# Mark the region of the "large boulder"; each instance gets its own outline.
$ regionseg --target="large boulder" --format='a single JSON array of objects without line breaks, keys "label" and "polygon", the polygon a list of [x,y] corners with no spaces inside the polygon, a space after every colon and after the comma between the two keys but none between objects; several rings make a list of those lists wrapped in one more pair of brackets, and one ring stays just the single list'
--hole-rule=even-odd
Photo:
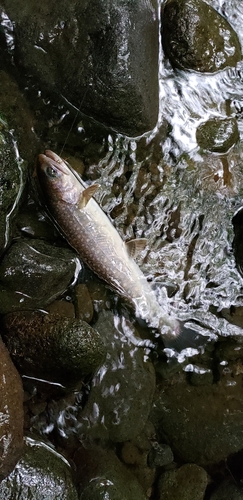
[{"label": "large boulder", "polygon": [[141,134],[151,129],[156,125],[158,113],[158,31],[157,4],[155,0],[117,0],[111,3],[104,0],[68,1],[43,0],[38,6],[30,0],[22,1],[5,0],[4,4],[6,11],[14,26],[15,45],[14,49],[16,64],[35,77],[44,87],[62,94],[67,101],[84,113],[122,133],[134,136]]}]

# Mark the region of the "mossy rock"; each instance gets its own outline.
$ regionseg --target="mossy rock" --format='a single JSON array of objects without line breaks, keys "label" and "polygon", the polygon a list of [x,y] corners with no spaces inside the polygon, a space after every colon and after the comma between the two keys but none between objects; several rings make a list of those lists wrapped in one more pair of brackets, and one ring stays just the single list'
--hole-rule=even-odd
[{"label": "mossy rock", "polygon": [[164,50],[166,55],[170,60],[172,65],[177,68],[193,70],[200,72],[207,72],[212,73],[223,69],[229,66],[235,66],[237,62],[241,60],[241,50],[239,40],[237,35],[226,19],[219,14],[216,10],[206,3],[201,0],[168,0],[163,8],[162,19],[162,41]]},{"label": "mossy rock", "polygon": [[226,153],[239,139],[239,133],[236,118],[229,118],[221,119],[217,118],[213,118],[203,123],[197,128],[196,134],[196,138],[199,146],[204,149],[213,152]]}]

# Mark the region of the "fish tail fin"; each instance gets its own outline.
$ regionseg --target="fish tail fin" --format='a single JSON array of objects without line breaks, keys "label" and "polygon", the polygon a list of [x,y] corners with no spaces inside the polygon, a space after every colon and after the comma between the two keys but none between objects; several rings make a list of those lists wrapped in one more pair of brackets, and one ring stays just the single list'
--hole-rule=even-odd
[{"label": "fish tail fin", "polygon": [[201,334],[198,330],[196,323],[194,328],[192,324],[187,324],[176,320],[175,327],[172,331],[162,332],[162,338],[164,345],[166,349],[172,349],[178,352],[189,348],[198,350],[203,348],[207,344],[210,339],[210,335],[206,336]]}]

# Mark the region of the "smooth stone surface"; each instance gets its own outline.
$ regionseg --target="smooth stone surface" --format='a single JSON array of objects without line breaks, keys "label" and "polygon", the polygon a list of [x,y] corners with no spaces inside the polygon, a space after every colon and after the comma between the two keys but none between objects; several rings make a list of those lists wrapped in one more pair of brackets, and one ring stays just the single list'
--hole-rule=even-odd
[{"label": "smooth stone surface", "polygon": [[59,248],[49,244],[41,240],[29,239],[20,239],[13,244],[6,253],[0,265],[0,313],[4,314],[11,311],[21,309],[32,309],[43,307],[65,291],[72,281],[76,271],[81,268],[80,262],[74,251],[67,248]]},{"label": "smooth stone surface", "polygon": [[225,153],[239,140],[239,133],[236,118],[227,118],[223,119],[213,118],[201,124],[197,129],[196,134],[196,138],[199,146],[204,149],[212,152]]},{"label": "smooth stone surface", "polygon": [[2,340],[0,340],[0,481],[10,473],[15,466],[21,455],[23,447],[23,417],[23,391],[21,379],[16,369]]},{"label": "smooth stone surface", "polygon": [[240,44],[237,35],[225,18],[209,5],[201,0],[168,0],[162,10],[162,42],[165,53],[174,67],[202,72],[215,72],[223,69],[229,66],[235,66],[237,62],[241,60],[241,53]]},{"label": "smooth stone surface", "polygon": [[55,314],[46,314],[41,312],[19,311],[6,315],[3,319],[3,327],[5,342],[14,361],[19,370],[26,375],[40,378],[62,383],[66,385],[76,380],[81,380],[86,376],[94,372],[101,364],[105,356],[105,350],[101,337],[98,332],[82,320],[61,317]]},{"label": "smooth stone surface", "polygon": [[23,455],[10,475],[5,480],[0,483],[0,500],[10,500],[14,499],[23,500],[78,500],[77,492],[73,483],[71,467],[65,458],[50,447],[44,443],[30,438],[25,438],[25,445]]},{"label": "smooth stone surface", "polygon": [[149,466],[153,468],[158,467],[165,466],[172,463],[174,459],[174,457],[173,453],[171,449],[168,445],[164,444],[159,444],[158,442],[154,442],[150,451],[148,457],[148,462]]},{"label": "smooth stone surface", "polygon": [[110,2],[103,0],[80,1],[76,0],[65,1],[43,0],[38,10],[31,0],[4,0],[4,7],[13,25],[15,41],[15,63],[30,74],[46,89],[57,91],[61,95],[76,109],[102,123],[130,136],[137,136],[151,129],[156,125],[158,114],[158,29],[157,2],[153,0],[117,0]]},{"label": "smooth stone surface", "polygon": [[133,344],[133,339],[136,335],[135,329],[125,318],[121,319],[110,312],[106,311],[101,314],[94,326],[100,334],[104,342],[107,353],[106,360],[95,375],[87,404],[79,416],[80,428],[80,434],[87,433],[90,439],[109,439],[115,442],[121,442],[131,440],[140,433],[145,425],[151,408],[153,395],[155,387],[155,372],[152,364],[145,354],[144,349]]},{"label": "smooth stone surface", "polygon": [[164,382],[155,397],[153,408],[150,417],[162,441],[166,441],[181,459],[185,462],[195,463],[202,466],[208,466],[224,460],[231,454],[242,449],[243,430],[242,417],[243,408],[242,395],[242,372],[235,367],[232,371],[227,365],[222,367],[221,377],[218,382],[207,386],[189,386],[187,379],[178,374],[169,381]]},{"label": "smooth stone surface", "polygon": [[194,464],[186,464],[176,470],[164,472],[161,476],[158,483],[158,491],[159,493],[158,500],[203,500],[205,495],[205,491],[208,483],[207,474],[204,469]]},{"label": "smooth stone surface", "polygon": [[87,287],[85,284],[79,284],[75,286],[74,291],[75,297],[74,295],[75,313],[77,318],[85,321],[88,323],[90,323],[92,319],[93,315],[93,303]]},{"label": "smooth stone surface", "polygon": [[99,500],[103,499],[116,500],[146,500],[147,497],[142,488],[137,480],[126,468],[119,460],[113,451],[95,447],[91,449],[80,448],[75,454],[74,458],[75,462],[78,466],[77,472],[80,485],[80,500]]}]

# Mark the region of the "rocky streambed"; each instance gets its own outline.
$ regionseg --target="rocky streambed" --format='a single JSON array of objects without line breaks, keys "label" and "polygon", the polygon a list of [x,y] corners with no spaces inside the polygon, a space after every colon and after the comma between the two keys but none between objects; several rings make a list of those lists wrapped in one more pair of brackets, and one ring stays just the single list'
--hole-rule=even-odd
[{"label": "rocky streambed", "polygon": [[[38,6],[29,1],[4,0],[1,5],[0,56],[0,300],[0,498],[39,499],[184,500],[234,500],[242,498],[243,427],[242,386],[243,365],[242,230],[243,157],[242,140],[242,6],[240,0],[214,0],[120,1],[109,3],[102,0],[43,2]],[[124,239],[146,238],[148,243],[137,260],[154,289],[161,306],[195,334],[197,342],[166,346],[156,332],[137,321],[129,307],[85,266],[80,257],[70,248],[47,215],[35,187],[35,158],[46,149],[51,149],[68,160],[86,181],[99,183],[96,199]]]}]

